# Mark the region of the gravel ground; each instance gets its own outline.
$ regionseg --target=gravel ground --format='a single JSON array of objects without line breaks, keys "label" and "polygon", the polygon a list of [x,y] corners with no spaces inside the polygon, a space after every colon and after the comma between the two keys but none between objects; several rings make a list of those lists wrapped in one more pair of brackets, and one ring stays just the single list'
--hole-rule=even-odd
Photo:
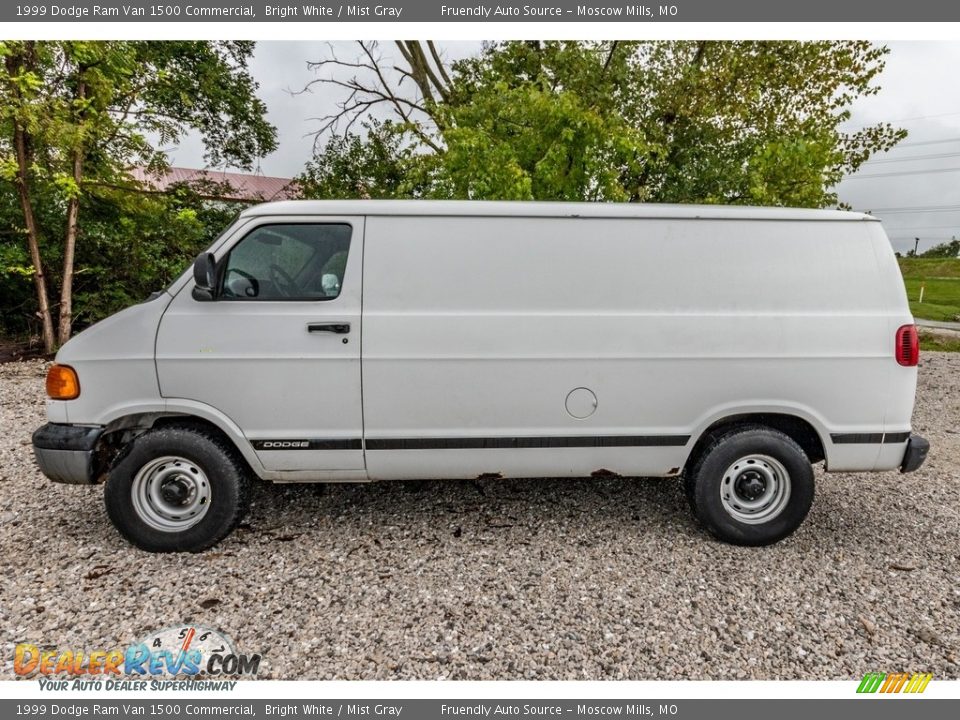
[{"label": "gravel ground", "polygon": [[0,617],[2,677],[10,677],[15,642],[90,648],[124,646],[154,629],[189,622],[222,629],[245,652],[264,652],[263,676],[286,679],[434,678],[465,679],[858,679],[867,671],[930,671],[938,678],[960,677],[960,354],[924,354],[915,430],[929,437],[933,448],[924,469],[914,474],[818,475],[818,494],[808,520],[794,536],[772,548],[743,550],[707,538],[691,518],[676,480],[592,480],[387,483],[363,486],[258,486],[247,523],[217,548],[198,555],[152,555],[133,550],[114,531],[106,518],[99,488],[51,485],[34,467],[29,440],[31,431],[44,421],[41,362],[0,364],[0,548],[4,557]]}]

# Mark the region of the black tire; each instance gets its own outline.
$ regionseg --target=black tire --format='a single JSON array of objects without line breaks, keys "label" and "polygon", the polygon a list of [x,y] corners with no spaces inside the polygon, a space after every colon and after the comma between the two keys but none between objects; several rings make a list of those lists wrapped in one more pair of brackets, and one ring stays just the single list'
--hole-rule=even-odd
[{"label": "black tire", "polygon": [[[249,500],[249,480],[247,468],[235,449],[221,438],[200,428],[166,427],[147,432],[137,437],[130,448],[110,471],[105,488],[105,503],[108,516],[123,537],[137,547],[150,552],[199,552],[216,544],[234,529],[246,512]],[[185,459],[200,469],[209,488],[209,503],[199,521],[183,530],[161,530],[151,525],[142,517],[134,500],[134,481],[141,469],[158,459],[173,455]]]},{"label": "black tire", "polygon": [[[684,479],[688,497],[695,516],[715,537],[729,543],[745,546],[759,546],[772,544],[788,536],[798,528],[808,513],[814,497],[814,476],[811,464],[801,447],[787,435],[765,426],[741,426],[708,439],[705,446],[693,463]],[[720,488],[729,488],[738,478],[726,473],[740,460],[751,456],[765,456],[778,462],[789,476],[789,496],[783,499],[779,513],[767,520],[753,524],[739,520],[725,507]],[[735,495],[728,503],[735,504],[737,500]]]}]

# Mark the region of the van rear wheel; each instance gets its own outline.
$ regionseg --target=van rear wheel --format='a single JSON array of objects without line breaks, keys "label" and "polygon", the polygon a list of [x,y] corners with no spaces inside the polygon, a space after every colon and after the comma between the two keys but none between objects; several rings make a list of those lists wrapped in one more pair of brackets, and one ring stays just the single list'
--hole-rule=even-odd
[{"label": "van rear wheel", "polygon": [[108,516],[122,535],[135,546],[151,552],[197,552],[213,546],[235,528],[246,512],[249,480],[245,466],[233,448],[216,436],[199,428],[168,427],[146,432],[135,439],[131,448],[110,471],[105,490],[105,503]]},{"label": "van rear wheel", "polygon": [[814,495],[813,469],[804,451],[793,439],[778,431],[764,426],[741,426],[711,439],[696,459],[684,479],[688,498],[694,513],[703,525],[717,538],[738,545],[754,546],[772,544],[791,534],[804,520],[811,506]]}]

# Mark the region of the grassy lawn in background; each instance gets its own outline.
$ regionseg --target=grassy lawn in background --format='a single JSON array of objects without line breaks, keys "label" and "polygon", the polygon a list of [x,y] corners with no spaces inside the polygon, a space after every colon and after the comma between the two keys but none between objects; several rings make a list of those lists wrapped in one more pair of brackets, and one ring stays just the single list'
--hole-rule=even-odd
[{"label": "grassy lawn in background", "polygon": [[960,352],[960,335],[932,334],[933,333],[920,332],[920,343],[921,351]]},{"label": "grassy lawn in background", "polygon": [[[899,264],[903,275],[911,311],[914,317],[940,321],[960,321],[960,259],[922,258],[899,258]],[[923,303],[919,302],[921,283],[925,284]]]}]

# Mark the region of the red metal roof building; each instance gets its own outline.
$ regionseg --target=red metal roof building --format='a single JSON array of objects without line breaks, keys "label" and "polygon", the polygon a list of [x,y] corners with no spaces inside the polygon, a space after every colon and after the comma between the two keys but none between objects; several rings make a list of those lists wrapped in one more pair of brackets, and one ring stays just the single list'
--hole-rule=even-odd
[{"label": "red metal roof building", "polygon": [[184,183],[195,187],[205,199],[228,201],[264,201],[294,199],[300,196],[295,179],[213,170],[206,170],[176,167],[171,167],[158,176],[143,168],[135,168],[131,174],[135,180],[158,192],[163,192],[174,185]]}]

